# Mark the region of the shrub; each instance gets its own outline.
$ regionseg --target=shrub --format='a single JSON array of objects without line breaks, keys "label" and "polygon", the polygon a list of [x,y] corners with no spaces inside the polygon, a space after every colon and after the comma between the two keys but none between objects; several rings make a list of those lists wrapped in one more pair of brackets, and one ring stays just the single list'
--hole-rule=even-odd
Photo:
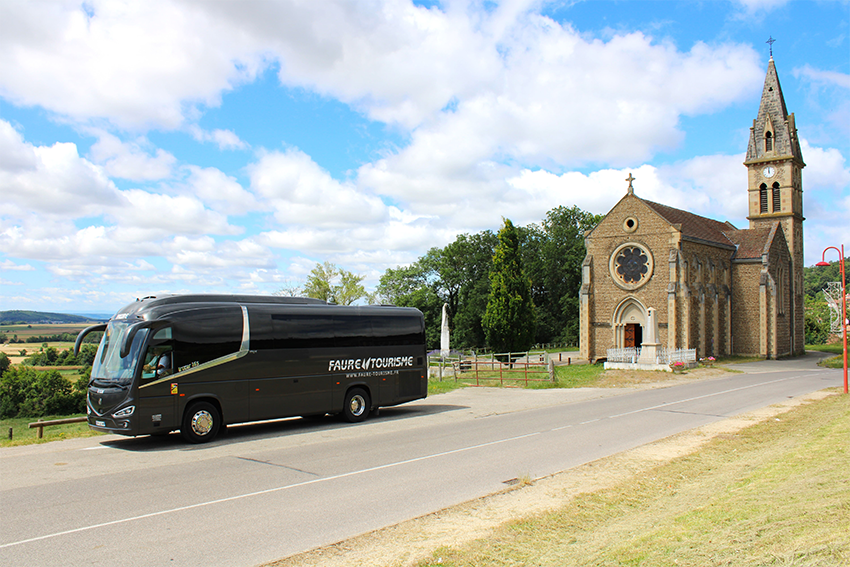
[{"label": "shrub", "polygon": [[0,377],[0,418],[21,417],[41,417],[47,415],[63,415],[85,412],[85,382],[74,385],[55,370],[44,372],[40,372],[26,366],[15,366],[8,369]]}]

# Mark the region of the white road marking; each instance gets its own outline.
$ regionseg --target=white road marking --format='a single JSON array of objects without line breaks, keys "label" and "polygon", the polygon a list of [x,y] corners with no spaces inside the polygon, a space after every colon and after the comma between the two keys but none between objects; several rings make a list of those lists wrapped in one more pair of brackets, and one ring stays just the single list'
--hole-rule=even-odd
[{"label": "white road marking", "polygon": [[493,441],[391,463],[378,466],[321,478],[273,488],[194,504],[106,522],[54,533],[0,545],[0,549],[91,530],[179,512],[252,497],[354,476],[445,456],[464,452],[539,435],[539,431],[518,436]]}]

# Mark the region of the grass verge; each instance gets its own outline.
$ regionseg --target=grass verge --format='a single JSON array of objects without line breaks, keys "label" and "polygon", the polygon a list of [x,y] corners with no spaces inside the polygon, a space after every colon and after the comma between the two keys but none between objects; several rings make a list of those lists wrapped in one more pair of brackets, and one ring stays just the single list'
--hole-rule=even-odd
[{"label": "grass verge", "polygon": [[840,355],[835,357],[831,357],[820,361],[818,365],[823,367],[839,369],[843,367],[843,343],[831,343],[833,344],[821,345],[806,345],[806,350],[813,350]]},{"label": "grass verge", "polygon": [[720,436],[697,452],[649,470],[611,489],[578,496],[556,511],[507,524],[488,538],[455,548],[442,548],[419,566],[567,566],[571,565],[634,566],[772,565],[829,567],[850,564],[850,477],[846,474],[850,457],[850,396],[837,395],[803,406],[732,435]]},{"label": "grass verge", "polygon": [[[551,382],[547,379],[541,380],[546,375],[538,373],[530,374],[527,389],[596,387],[604,376],[604,370],[601,363],[595,365],[564,365],[555,367],[555,382]],[[525,374],[521,371],[503,371],[504,380],[499,380],[499,372],[479,372],[478,385],[490,387],[526,387],[524,378]],[[451,373],[441,381],[433,377],[429,380],[428,395],[444,393],[460,388],[475,385],[476,381],[474,373],[468,372],[461,375],[456,381]]]},{"label": "grass verge", "polygon": [[[35,422],[41,419],[45,421],[75,417],[84,417],[85,413],[61,416],[48,416],[40,418],[13,418],[0,420],[0,447],[4,447],[34,444],[80,437],[88,437],[102,434],[90,429],[87,423],[76,423],[43,427],[43,439],[37,439],[37,429],[28,427],[29,423]],[[9,428],[13,429],[13,439],[9,439]]]}]

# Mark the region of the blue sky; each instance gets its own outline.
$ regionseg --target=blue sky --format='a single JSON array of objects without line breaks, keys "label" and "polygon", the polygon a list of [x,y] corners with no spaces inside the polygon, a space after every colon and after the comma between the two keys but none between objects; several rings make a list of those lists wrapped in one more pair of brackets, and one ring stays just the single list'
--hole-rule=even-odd
[{"label": "blue sky", "polygon": [[498,229],[504,216],[521,225],[541,221],[549,209],[564,204],[603,214],[625,193],[627,173],[634,172],[637,195],[746,227],[746,169],[742,164],[769,57],[769,36],[787,107],[795,115],[807,167],[803,176],[806,265],[819,261],[824,247],[850,242],[850,8],[848,1],[609,1],[411,2],[407,1],[243,2],[156,1],[141,3],[97,1],[0,4],[0,308],[74,312],[111,312],[140,296],[184,292],[272,293],[302,285],[315,263],[328,261],[365,276],[371,290],[386,269],[413,262],[433,246],[444,246],[459,234]]}]

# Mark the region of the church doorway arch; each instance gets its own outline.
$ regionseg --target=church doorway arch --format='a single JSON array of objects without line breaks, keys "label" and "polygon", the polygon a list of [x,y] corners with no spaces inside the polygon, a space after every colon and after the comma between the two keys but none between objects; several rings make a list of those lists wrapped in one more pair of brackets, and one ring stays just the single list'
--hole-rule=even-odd
[{"label": "church doorway arch", "polygon": [[619,304],[615,310],[612,325],[614,336],[614,348],[621,348],[640,347],[643,341],[643,332],[646,325],[647,317],[647,311],[645,306],[635,298],[631,297],[625,299]]}]

